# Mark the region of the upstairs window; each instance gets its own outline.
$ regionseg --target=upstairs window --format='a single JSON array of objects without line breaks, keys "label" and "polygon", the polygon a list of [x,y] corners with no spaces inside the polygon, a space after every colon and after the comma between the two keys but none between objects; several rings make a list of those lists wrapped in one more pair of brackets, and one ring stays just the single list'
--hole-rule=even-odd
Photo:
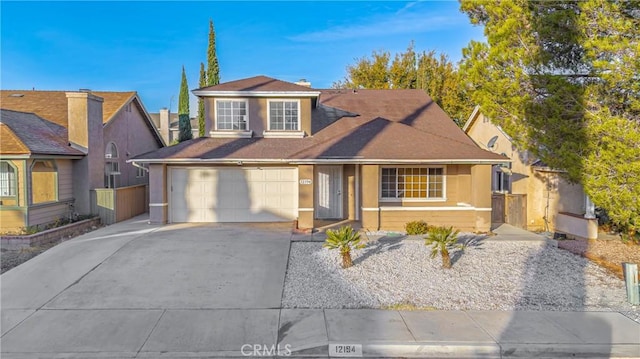
[{"label": "upstairs window", "polygon": [[0,197],[12,197],[16,196],[17,192],[16,187],[17,187],[16,178],[16,169],[9,162],[5,161],[0,161]]},{"label": "upstairs window", "polygon": [[216,130],[242,130],[246,131],[248,129],[247,122],[247,101],[243,100],[216,100]]},{"label": "upstairs window", "polygon": [[272,100],[268,102],[269,112],[269,130],[274,131],[298,131],[300,127],[299,124],[299,101],[295,100]]},{"label": "upstairs window", "polygon": [[437,168],[383,168],[381,182],[381,197],[384,199],[444,199],[444,170],[441,166]]}]

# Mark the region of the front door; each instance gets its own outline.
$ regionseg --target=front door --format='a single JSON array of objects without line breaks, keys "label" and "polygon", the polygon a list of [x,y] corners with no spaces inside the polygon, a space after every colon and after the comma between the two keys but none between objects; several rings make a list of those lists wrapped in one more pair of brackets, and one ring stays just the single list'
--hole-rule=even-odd
[{"label": "front door", "polygon": [[316,206],[315,211],[317,219],[342,219],[343,215],[342,186],[342,166],[317,166],[316,185]]}]

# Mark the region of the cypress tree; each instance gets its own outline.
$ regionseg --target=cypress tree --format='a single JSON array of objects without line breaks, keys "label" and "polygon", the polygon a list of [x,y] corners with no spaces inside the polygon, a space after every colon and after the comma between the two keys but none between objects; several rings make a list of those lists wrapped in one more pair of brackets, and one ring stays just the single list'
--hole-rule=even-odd
[{"label": "cypress tree", "polygon": [[[198,100],[198,119],[199,133],[199,137],[205,137],[205,115],[204,100],[199,97]],[[202,88],[206,86],[206,75],[204,63],[201,62],[200,67],[200,72],[199,87]]]},{"label": "cypress tree", "polygon": [[178,141],[180,142],[192,139],[193,137],[191,130],[191,126],[189,116],[189,96],[187,80],[184,65],[182,68],[182,76],[179,95],[179,105],[178,109],[179,119],[179,136]]},{"label": "cypress tree", "polygon": [[207,86],[211,86],[216,85],[220,83],[219,68],[218,60],[216,55],[215,32],[213,22],[214,21],[210,20],[209,29],[209,40],[207,54],[207,59],[208,65],[207,72],[206,76]]}]

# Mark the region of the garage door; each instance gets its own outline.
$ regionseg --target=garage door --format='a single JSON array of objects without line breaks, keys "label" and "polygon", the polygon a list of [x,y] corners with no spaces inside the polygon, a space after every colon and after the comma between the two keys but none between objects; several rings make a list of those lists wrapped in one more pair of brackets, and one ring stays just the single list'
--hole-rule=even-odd
[{"label": "garage door", "polygon": [[297,218],[298,201],[297,168],[170,168],[170,197],[169,209],[172,222],[259,222],[288,221]]}]

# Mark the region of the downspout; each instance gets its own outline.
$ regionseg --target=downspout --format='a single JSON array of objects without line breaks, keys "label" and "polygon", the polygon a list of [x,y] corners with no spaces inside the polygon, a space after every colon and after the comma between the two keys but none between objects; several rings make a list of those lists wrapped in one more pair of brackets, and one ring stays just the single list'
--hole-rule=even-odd
[{"label": "downspout", "polygon": [[149,169],[143,166],[138,164],[134,161],[129,162],[135,167],[140,168],[147,172],[148,174],[149,170]]}]

